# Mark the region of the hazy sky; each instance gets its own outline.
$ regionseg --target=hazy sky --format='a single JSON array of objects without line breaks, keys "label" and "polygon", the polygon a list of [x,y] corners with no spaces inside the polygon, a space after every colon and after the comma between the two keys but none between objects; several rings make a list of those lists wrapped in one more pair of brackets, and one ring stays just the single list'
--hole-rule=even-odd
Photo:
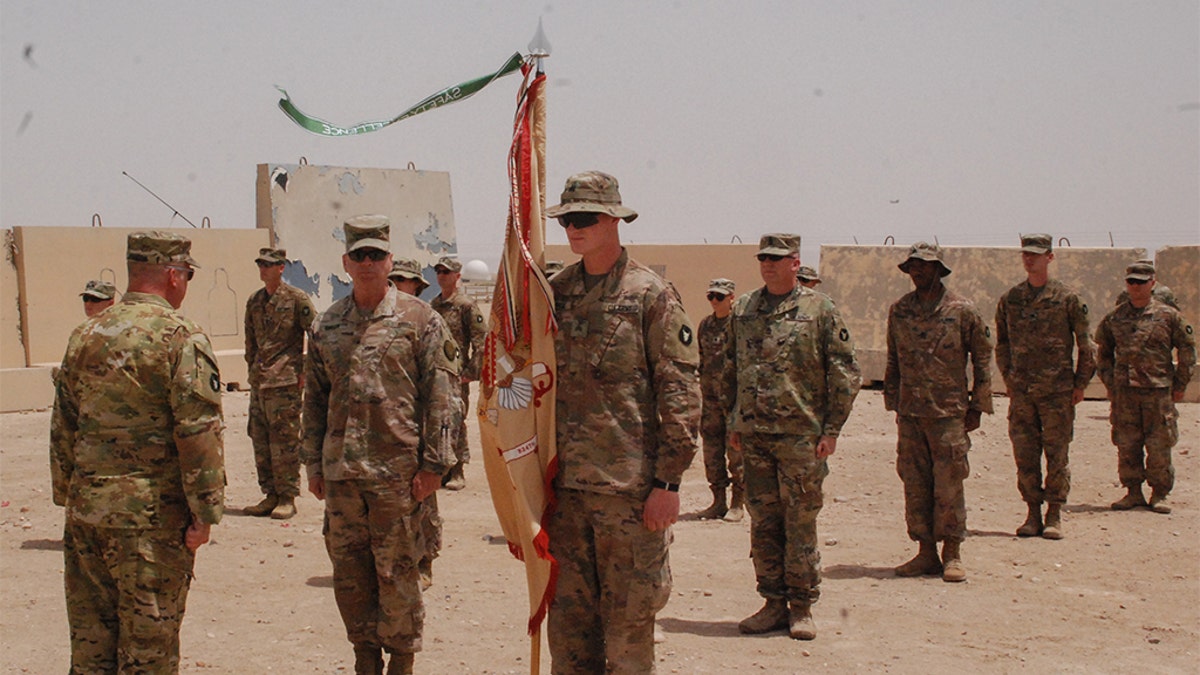
[{"label": "hazy sky", "polygon": [[[495,262],[501,245],[507,197],[506,156],[518,77],[504,78],[467,101],[355,138],[323,138],[305,132],[276,109],[280,84],[303,111],[342,125],[389,118],[436,90],[497,69],[514,50],[524,52],[541,16],[554,53],[548,61],[548,192],[554,204],[567,174],[596,167],[619,177],[624,201],[642,214],[622,235],[634,243],[755,241],[763,231],[800,232],[805,262],[815,262],[820,243],[904,243],[935,238],[944,244],[1015,244],[1018,232],[1047,231],[1078,246],[1200,244],[1200,2],[1164,0],[1002,0],[706,2],[607,1],[201,2],[3,0],[0,17],[0,225],[90,225],[94,212],[110,227],[189,227],[121,173],[126,170],[196,223],[207,215],[215,227],[253,227],[255,166],[265,162],[403,168],[449,171],[461,256]],[[566,241],[556,224],[549,224],[551,242]]]}]

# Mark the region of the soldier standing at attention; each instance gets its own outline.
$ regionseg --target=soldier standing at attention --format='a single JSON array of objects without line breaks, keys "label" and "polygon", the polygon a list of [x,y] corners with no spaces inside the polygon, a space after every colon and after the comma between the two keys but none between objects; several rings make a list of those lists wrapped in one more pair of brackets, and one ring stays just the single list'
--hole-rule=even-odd
[{"label": "soldier standing at attention", "polygon": [[66,507],[63,543],[65,595],[70,628],[72,673],[177,673],[179,668],[179,634],[197,550],[223,516],[224,473],[220,384],[217,363],[208,339],[198,326],[177,312],[197,264],[190,256],[190,240],[176,234],[142,231],[127,236],[128,288],[120,303],[80,325],[71,335],[56,384],[50,439],[50,458],[54,504]]},{"label": "soldier standing at attention", "polygon": [[[996,360],[1010,399],[1008,422],[1016,467],[1019,493],[1029,509],[1026,520],[1016,531],[1017,536],[1062,539],[1061,510],[1066,501],[1070,487],[1068,448],[1072,439],[1076,405],[1083,400],[1085,387],[1095,373],[1095,352],[1089,336],[1088,307],[1076,292],[1059,281],[1049,278],[1048,267],[1054,256],[1050,234],[1033,234],[1021,236],[1021,258],[1028,279],[1010,289],[999,299],[996,310]],[[1043,453],[1046,461],[1046,475],[1043,487],[1041,466]],[[1044,500],[1048,504],[1043,525],[1041,505]]]},{"label": "soldier standing at attention", "polygon": [[321,314],[315,323],[307,355],[305,377],[303,462],[306,467],[309,491],[326,502],[324,537],[333,568],[335,598],[355,654],[355,674],[382,674],[382,649],[391,654],[387,673],[412,673],[415,652],[421,650],[424,613],[417,565],[426,550],[422,535],[425,500],[437,490],[442,476],[453,463],[453,424],[457,410],[457,347],[440,316],[424,302],[398,291],[387,282],[392,267],[388,219],[383,216],[356,216],[344,224],[346,250],[342,264],[353,281],[352,293]]},{"label": "soldier standing at attention", "polygon": [[1147,505],[1142,490],[1143,480],[1153,488],[1148,507],[1157,513],[1170,513],[1167,497],[1175,484],[1171,452],[1178,439],[1176,402],[1180,401],[1191,378],[1196,358],[1193,330],[1175,309],[1152,296],[1156,281],[1155,266],[1148,262],[1140,261],[1127,267],[1125,280],[1130,302],[1119,305],[1100,322],[1095,338],[1098,348],[1098,370],[1111,402],[1112,441],[1118,447],[1118,475],[1128,494],[1110,506],[1115,510],[1126,510]]},{"label": "soldier standing at attention", "polygon": [[557,474],[554,485],[559,506],[547,521],[551,553],[560,564],[555,597],[548,614],[548,639],[553,673],[654,673],[654,615],[667,604],[671,587],[668,547],[679,510],[679,481],[694,457],[700,413],[700,395],[696,371],[699,359],[694,334],[677,292],[657,274],[630,258],[620,243],[618,223],[634,221],[638,213],[622,204],[616,178],[591,170],[568,178],[559,204],[546,210],[565,230],[572,251],[583,258],[552,278],[557,318]]},{"label": "soldier standing at attention", "polygon": [[800,236],[792,234],[763,235],[757,255],[764,286],[737,299],[727,334],[723,399],[730,404],[731,445],[743,451],[747,505],[751,516],[751,551],[757,579],[757,591],[766,601],[760,611],[738,623],[741,633],[756,634],[787,628],[792,639],[813,640],[817,635],[810,608],[818,600],[821,575],[816,523],[823,501],[822,483],[828,472],[827,458],[834,454],[841,429],[847,418],[862,381],[850,335],[831,299],[798,283]]},{"label": "soldier standing at attention", "polygon": [[85,289],[81,294],[86,317],[90,318],[114,304],[116,289],[112,283],[100,280],[91,280],[86,283]]},{"label": "soldier standing at attention", "polygon": [[811,289],[815,289],[822,281],[816,271],[811,267],[802,265],[798,269],[796,274],[799,284]]},{"label": "soldier standing at attention", "polygon": [[[426,549],[418,564],[419,573],[422,590],[426,590],[433,585],[432,562],[439,554],[442,546],[443,522],[440,516],[436,491],[425,500],[424,518],[421,523]],[[420,262],[409,258],[394,259],[389,281],[401,292],[417,298],[430,284],[422,277]]]},{"label": "soldier standing at attention", "polygon": [[285,249],[261,248],[255,261],[264,287],[253,294],[247,302],[245,314],[245,357],[251,389],[247,430],[253,446],[259,488],[265,496],[259,503],[244,509],[245,515],[289,519],[296,514],[295,500],[299,493],[299,448],[301,433],[304,341],[315,316],[314,306],[306,294],[283,281],[282,276],[287,259]]},{"label": "soldier standing at attention", "polygon": [[[919,552],[913,559],[895,568],[897,576],[906,577],[941,574],[945,582],[962,582],[967,577],[960,558],[960,545],[966,534],[966,512],[963,482],[969,474],[969,433],[979,427],[982,413],[993,413],[990,372],[992,349],[988,330],[974,304],[943,286],[941,279],[950,274],[940,246],[919,242],[911,247],[907,259],[898,266],[912,279],[915,289],[890,306],[887,328],[887,360],[884,385],[885,409],[898,413],[897,471],[904,485],[906,522],[909,537],[919,543]],[[972,370],[971,387],[966,380],[968,359]],[[943,541],[942,555],[939,561],[936,544]]]},{"label": "soldier standing at attention", "polygon": [[[707,297],[714,312],[700,321],[697,332],[700,356],[700,380],[702,396],[701,430],[706,477],[713,495],[713,503],[696,515],[701,519],[719,519],[723,517],[730,522],[739,522],[743,517],[744,493],[743,463],[740,451],[728,446],[728,434],[726,426],[726,410],[721,398],[722,392],[721,382],[724,369],[726,336],[734,297],[735,283],[730,279],[720,278],[709,281]],[[726,488],[732,484],[731,504],[726,504]]]},{"label": "soldier standing at attention", "polygon": [[429,304],[443,317],[459,347],[463,366],[460,379],[462,412],[455,451],[456,463],[444,479],[443,485],[449,490],[462,490],[465,486],[464,465],[470,460],[465,421],[469,399],[469,383],[478,380],[481,370],[483,349],[488,330],[484,317],[476,302],[463,293],[458,292],[458,283],[461,277],[462,263],[455,258],[442,256],[434,267],[441,292]]}]

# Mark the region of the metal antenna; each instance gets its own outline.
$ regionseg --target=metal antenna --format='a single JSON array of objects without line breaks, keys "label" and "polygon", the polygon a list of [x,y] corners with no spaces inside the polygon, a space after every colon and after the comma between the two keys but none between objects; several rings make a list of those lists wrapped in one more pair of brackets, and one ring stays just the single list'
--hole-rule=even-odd
[{"label": "metal antenna", "polygon": [[166,206],[172,210],[174,215],[178,216],[194,228],[198,227],[194,223],[172,206],[143,184],[126,172],[122,170],[122,174],[127,177]]}]

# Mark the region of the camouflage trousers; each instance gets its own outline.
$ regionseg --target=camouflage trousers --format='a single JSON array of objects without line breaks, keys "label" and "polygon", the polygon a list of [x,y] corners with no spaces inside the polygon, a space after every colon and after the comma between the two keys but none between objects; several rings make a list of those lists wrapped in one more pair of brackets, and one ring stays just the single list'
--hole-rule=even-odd
[{"label": "camouflage trousers", "polygon": [[66,603],[71,639],[71,673],[178,673],[180,658],[179,636],[194,563],[194,554],[185,547],[182,530],[111,529],[69,522],[64,527],[64,575]]},{"label": "camouflage trousers", "polygon": [[968,454],[970,443],[962,417],[924,418],[898,415],[897,472],[903,482],[905,497],[905,514],[909,538],[915,541],[931,543],[937,541],[963,541],[966,533],[966,512],[963,482],[969,474]]},{"label": "camouflage trousers", "polygon": [[424,613],[417,563],[426,548],[421,529],[424,507],[413,501],[408,481],[347,480],[326,482],[325,543],[332,563],[335,599],[350,641],[354,646],[381,647],[391,653],[421,651]]},{"label": "camouflage trousers", "polygon": [[701,431],[703,442],[703,455],[706,477],[710,487],[716,490],[723,490],[731,484],[740,488],[744,485],[743,464],[742,454],[728,443],[728,434],[726,426],[726,417],[718,401],[706,397],[703,401],[701,421]]},{"label": "camouflage trousers", "polygon": [[644,500],[634,498],[564,489],[558,491],[558,507],[547,523],[551,553],[560,564],[556,592],[548,614],[548,640],[553,674],[655,673],[654,646],[654,619],[669,599],[672,581],[668,553],[672,530],[653,532],[645,528],[642,519]]},{"label": "camouflage trousers", "polygon": [[803,436],[755,433],[742,435],[746,488],[746,505],[751,517],[751,552],[757,580],[757,592],[767,599],[783,599],[808,604],[818,601],[821,576],[820,556],[817,539],[816,521],[823,504],[822,482],[829,472],[827,462],[815,456],[817,439]]},{"label": "camouflage trousers", "polygon": [[[1017,472],[1018,489],[1023,500],[1030,504],[1052,503],[1065,505],[1070,488],[1070,475],[1068,449],[1073,436],[1075,413],[1071,390],[1063,393],[1044,397],[1033,397],[1015,392],[1011,394],[1008,418],[1008,426]],[[1042,457],[1044,453],[1046,469],[1044,487],[1042,479]]]},{"label": "camouflage trousers", "polygon": [[259,487],[262,493],[294,498],[299,495],[299,467],[298,450],[301,439],[302,392],[296,385],[261,389],[255,386],[251,389],[247,431],[253,445]]},{"label": "camouflage trousers", "polygon": [[1178,439],[1178,413],[1169,388],[1139,388],[1117,387],[1111,391],[1110,420],[1112,427],[1111,441],[1118,447],[1118,473],[1121,484],[1129,488],[1138,487],[1145,481],[1153,489],[1165,494],[1172,490],[1175,476],[1171,452]]},{"label": "camouflage trousers", "polygon": [[422,558],[432,561],[438,557],[442,546],[443,528],[443,520],[440,516],[436,491],[424,501],[420,523],[420,528],[424,542]]},{"label": "camouflage trousers", "polygon": [[469,463],[469,449],[467,440],[466,419],[466,415],[469,408],[469,399],[470,387],[468,383],[461,384],[461,409],[462,413],[459,417],[458,422],[457,438],[455,446],[455,457],[458,462],[464,464]]}]

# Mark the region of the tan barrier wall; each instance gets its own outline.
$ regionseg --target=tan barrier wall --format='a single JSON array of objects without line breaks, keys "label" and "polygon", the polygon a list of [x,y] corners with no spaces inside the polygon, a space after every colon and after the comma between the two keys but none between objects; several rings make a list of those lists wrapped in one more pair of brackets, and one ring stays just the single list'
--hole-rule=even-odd
[{"label": "tan barrier wall", "polygon": [[26,367],[26,356],[20,330],[20,312],[19,308],[20,298],[15,249],[12,232],[6,229],[3,233],[4,256],[0,268],[0,369]]}]

